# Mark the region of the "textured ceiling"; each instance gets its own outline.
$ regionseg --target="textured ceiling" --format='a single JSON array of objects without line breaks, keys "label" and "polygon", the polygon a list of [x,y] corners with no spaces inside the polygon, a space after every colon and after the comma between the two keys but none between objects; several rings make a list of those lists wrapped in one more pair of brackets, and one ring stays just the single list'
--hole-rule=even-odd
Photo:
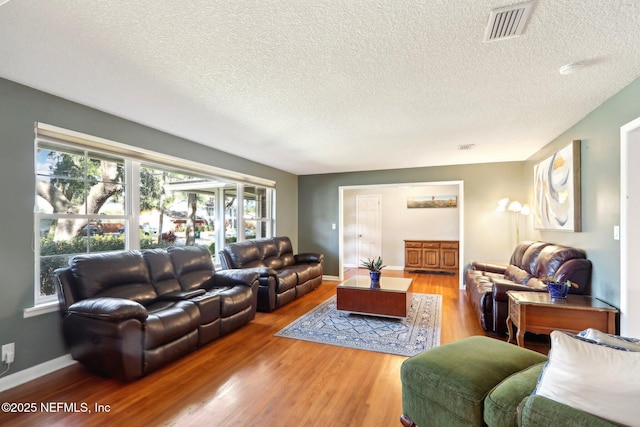
[{"label": "textured ceiling", "polygon": [[[306,0],[193,0],[181,2],[156,0],[66,0],[62,1],[12,0],[0,7],[0,76],[200,143],[297,174],[307,174],[501,161],[524,160],[640,75],[640,0],[537,0],[522,37],[482,43],[490,9],[514,3],[507,0]],[[578,60],[587,65],[577,73],[565,77],[558,72],[559,67]],[[457,150],[462,144],[475,144],[471,150]]]}]

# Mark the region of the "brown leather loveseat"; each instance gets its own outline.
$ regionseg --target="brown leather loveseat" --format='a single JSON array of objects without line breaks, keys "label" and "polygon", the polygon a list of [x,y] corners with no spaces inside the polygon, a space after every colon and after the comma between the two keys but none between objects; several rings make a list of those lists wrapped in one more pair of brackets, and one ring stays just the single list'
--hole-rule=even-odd
[{"label": "brown leather loveseat", "polygon": [[322,282],[324,263],[324,254],[310,253],[293,254],[292,243],[288,237],[275,237],[271,238],[245,241],[229,244],[218,254],[223,269],[247,269],[260,273],[258,296],[258,311],[265,312],[270,312],[317,288]]},{"label": "brown leather loveseat", "polygon": [[125,381],[135,380],[244,325],[255,318],[257,299],[258,273],[240,271],[215,272],[210,254],[206,248],[192,246],[173,248],[86,254],[72,257],[68,267],[56,270],[56,282],[61,310],[63,334],[72,356],[92,372]]},{"label": "brown leather loveseat", "polygon": [[563,281],[569,280],[579,287],[570,289],[570,293],[581,294],[589,294],[590,290],[591,263],[583,250],[539,241],[527,241],[516,246],[508,264],[481,262],[472,262],[470,266],[465,272],[465,281],[466,293],[475,311],[484,330],[498,332],[506,332],[506,321],[508,314],[508,297],[505,293],[509,290],[517,290],[547,292],[546,285],[540,280],[550,277],[554,277],[558,280]]}]

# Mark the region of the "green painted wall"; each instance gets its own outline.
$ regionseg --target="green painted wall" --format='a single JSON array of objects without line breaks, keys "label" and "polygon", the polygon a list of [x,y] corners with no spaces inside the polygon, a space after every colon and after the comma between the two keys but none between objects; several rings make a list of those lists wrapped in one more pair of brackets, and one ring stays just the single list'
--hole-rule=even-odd
[{"label": "green painted wall", "polygon": [[504,196],[532,203],[533,183],[533,165],[574,139],[582,139],[582,211],[583,233],[553,232],[534,230],[530,216],[522,222],[521,239],[538,239],[583,248],[593,263],[592,291],[594,295],[614,305],[619,305],[619,242],[613,240],[613,226],[619,224],[620,170],[620,127],[640,116],[640,78],[625,88],[555,139],[525,162],[438,167],[303,176],[299,177],[299,243],[303,249],[322,251],[326,256],[327,274],[338,275],[339,232],[330,227],[339,220],[338,191],[339,186],[459,180],[464,180],[464,214],[465,228],[463,234],[465,245],[461,260],[465,265],[474,260],[507,262],[515,244],[515,223],[512,215],[495,213],[496,201]]},{"label": "green painted wall", "polygon": [[0,269],[2,276],[0,283],[0,344],[16,342],[16,359],[8,375],[68,353],[61,337],[58,313],[52,313],[24,319],[22,309],[33,306],[34,269],[33,236],[33,216],[35,180],[34,173],[34,122],[38,121],[206,164],[277,181],[277,234],[289,235],[297,248],[297,215],[298,193],[296,176],[170,135],[0,78],[0,140],[2,151],[0,158],[0,217],[3,225],[0,239]]},{"label": "green painted wall", "polygon": [[620,302],[620,248],[619,241],[613,239],[613,227],[620,224],[620,127],[640,117],[640,79],[637,79],[554,140],[527,161],[525,171],[525,181],[531,202],[533,191],[533,165],[544,159],[574,140],[581,140],[582,233],[538,231],[531,228],[529,237],[542,240],[556,242],[584,249],[593,263],[592,294],[618,307]]},{"label": "green painted wall", "polygon": [[[299,176],[299,224],[299,242],[301,247],[309,251],[319,251],[325,253],[326,267],[326,274],[338,276],[339,272],[339,230],[331,230],[331,224],[339,222],[339,186],[426,182],[464,181],[464,187],[459,205],[464,209],[464,224],[465,252],[460,256],[463,263],[476,259],[497,261],[505,260],[505,253],[510,253],[515,243],[515,222],[511,224],[511,218],[495,211],[497,201],[504,197],[518,198],[524,194],[523,171],[523,162],[500,163],[374,171],[303,176]],[[400,240],[412,237],[403,235],[396,237]]]}]

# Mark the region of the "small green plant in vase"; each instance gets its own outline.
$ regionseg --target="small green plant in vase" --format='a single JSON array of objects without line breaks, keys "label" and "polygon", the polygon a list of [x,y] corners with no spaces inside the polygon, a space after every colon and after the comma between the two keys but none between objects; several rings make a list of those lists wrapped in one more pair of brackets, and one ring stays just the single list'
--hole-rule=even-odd
[{"label": "small green plant in vase", "polygon": [[370,273],[371,283],[379,283],[380,279],[381,270],[387,266],[383,264],[383,259],[379,256],[374,259],[367,258],[367,260],[361,260],[361,267],[367,268]]}]

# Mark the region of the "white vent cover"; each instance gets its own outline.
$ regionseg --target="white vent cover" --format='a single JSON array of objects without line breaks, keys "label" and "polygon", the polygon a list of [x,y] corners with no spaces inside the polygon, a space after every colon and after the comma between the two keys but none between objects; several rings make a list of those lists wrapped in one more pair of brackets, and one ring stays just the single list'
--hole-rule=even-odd
[{"label": "white vent cover", "polygon": [[488,42],[516,37],[521,35],[524,29],[533,6],[533,1],[494,9],[490,13],[489,20],[485,31],[484,42]]}]

